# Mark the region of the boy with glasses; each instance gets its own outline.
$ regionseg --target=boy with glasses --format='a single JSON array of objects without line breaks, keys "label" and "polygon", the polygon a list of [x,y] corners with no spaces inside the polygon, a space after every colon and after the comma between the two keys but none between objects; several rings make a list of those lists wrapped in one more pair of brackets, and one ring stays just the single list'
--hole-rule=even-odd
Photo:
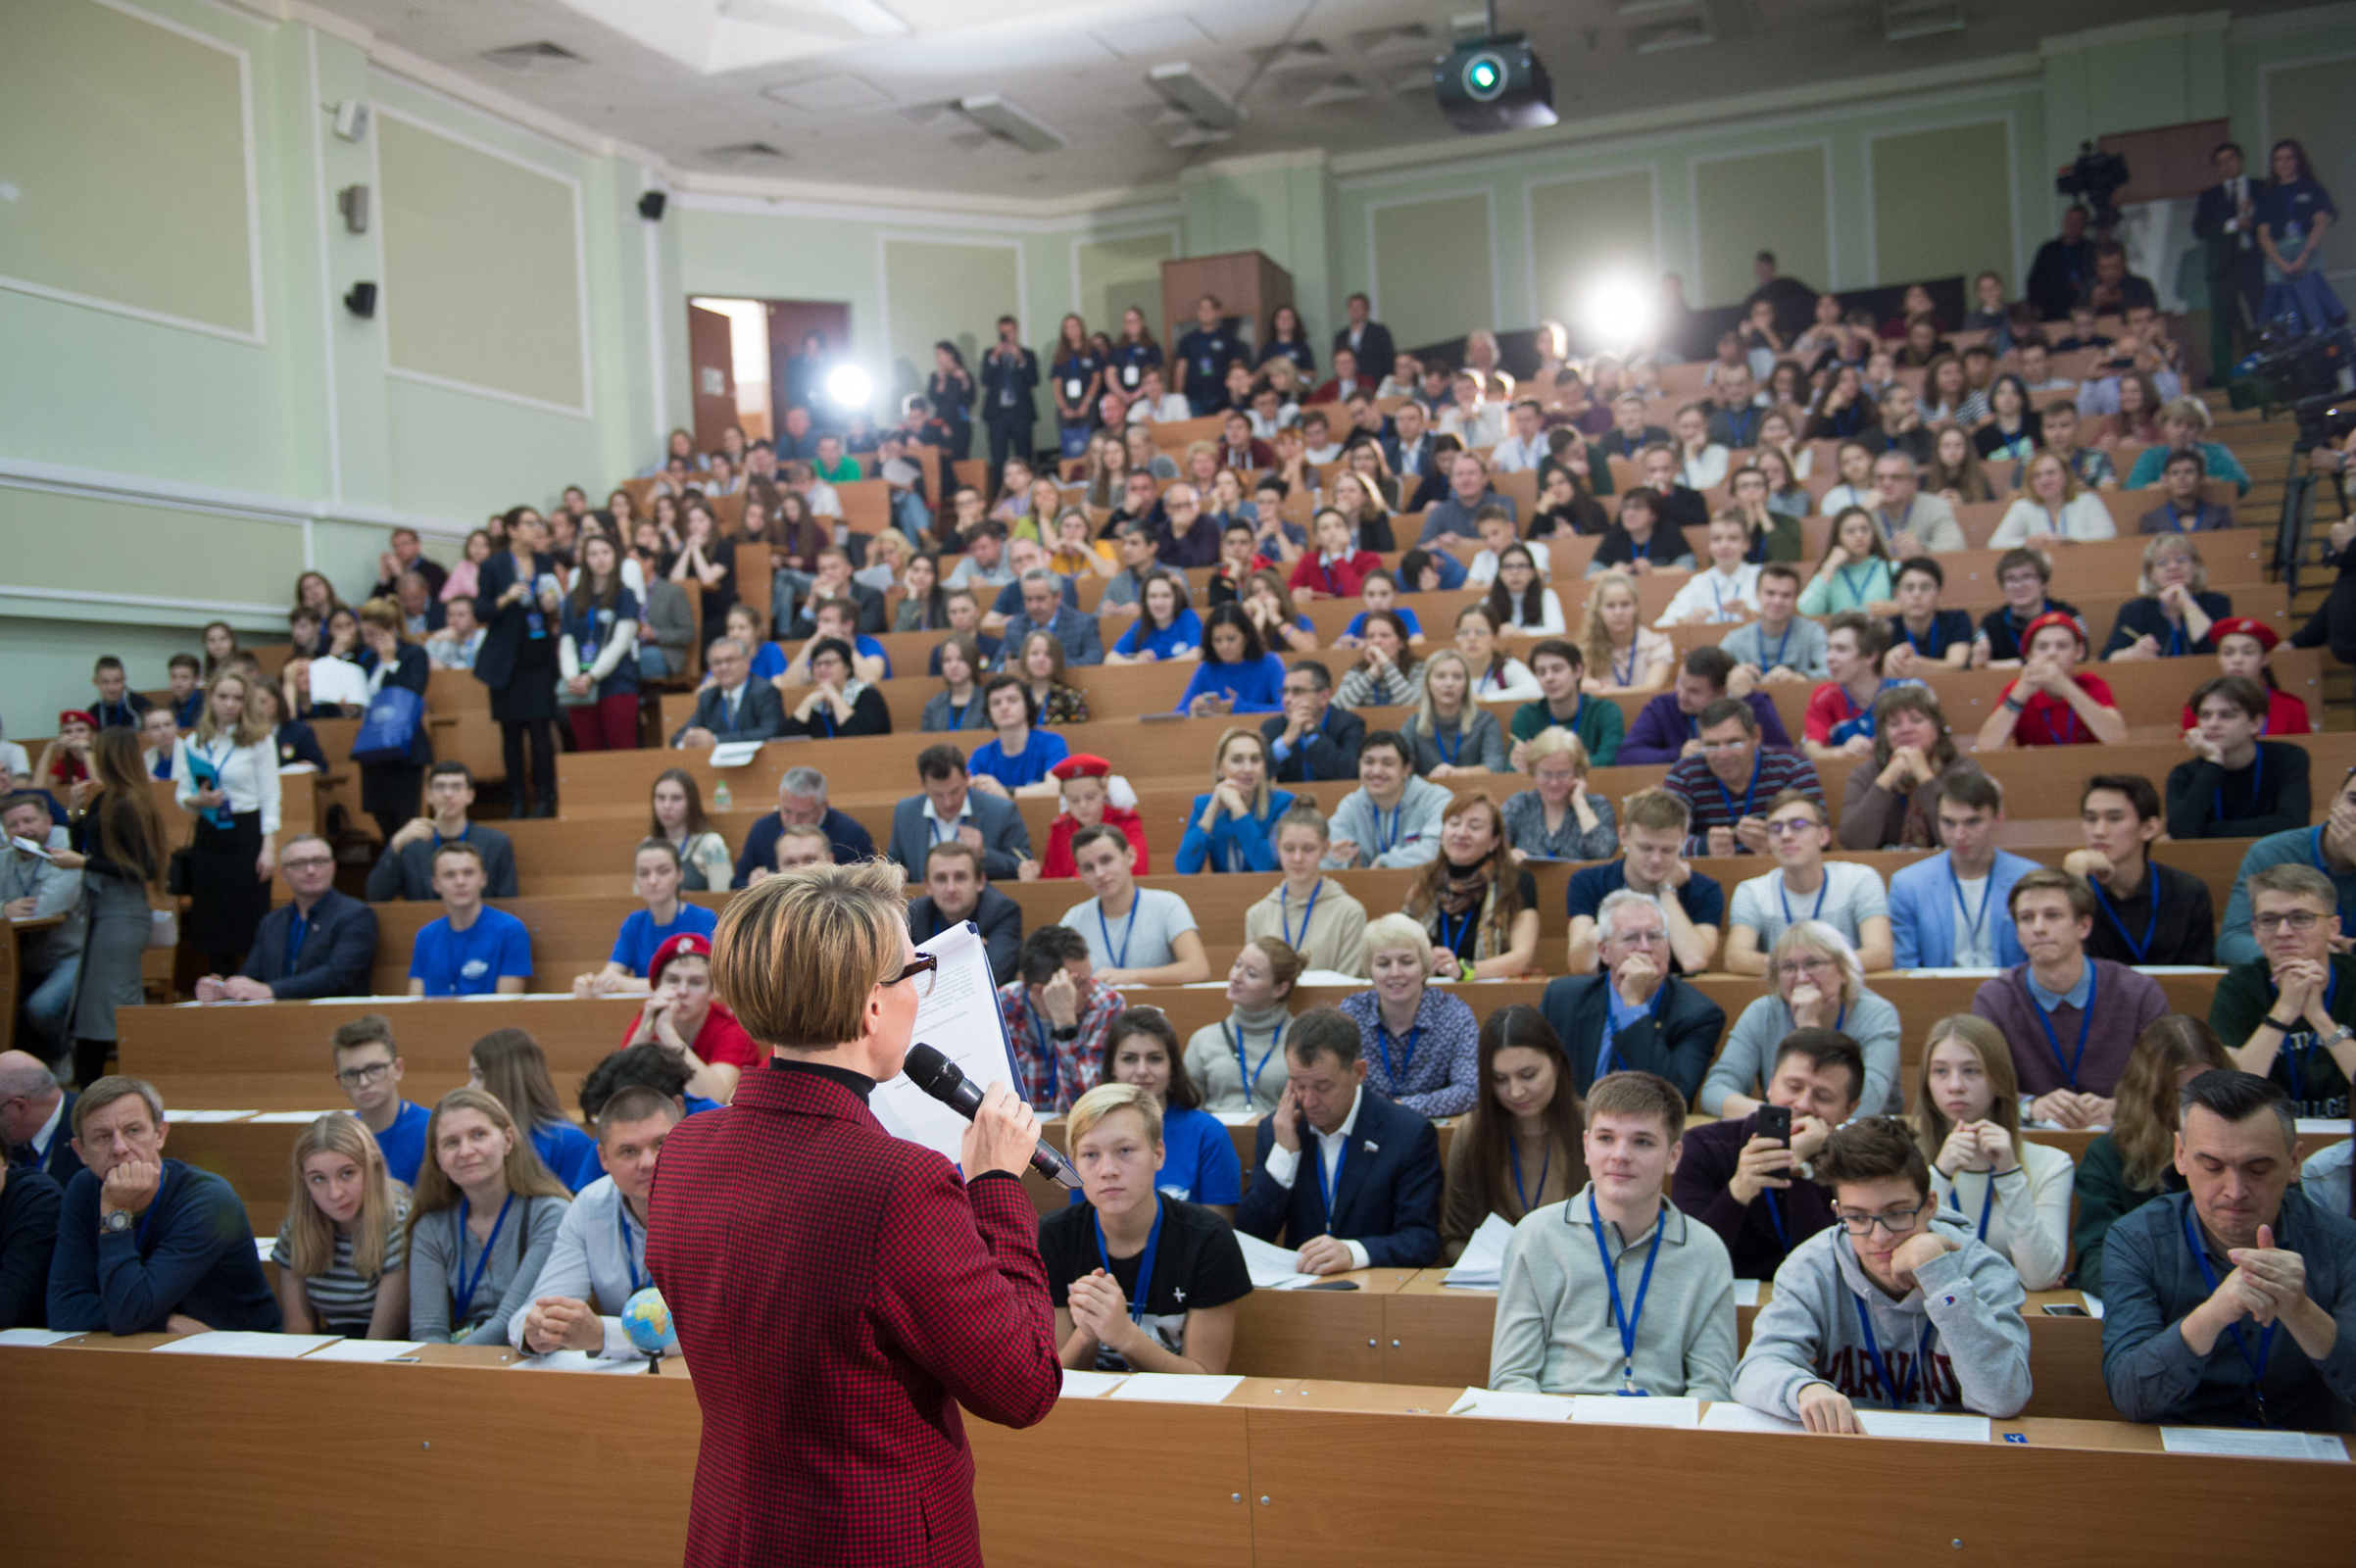
[{"label": "boy with glasses", "polygon": [[1932,1201],[1927,1164],[1911,1130],[1896,1118],[1873,1117],[1833,1133],[1816,1159],[1816,1176],[1833,1191],[1835,1225],[1798,1246],[1776,1275],[1773,1299],[1760,1309],[1734,1384],[1741,1402],[1817,1433],[1862,1433],[1859,1408],[1977,1414],[2002,1419],[2018,1414],[2030,1397],[2029,1334],[2020,1311],[2026,1293],[2010,1261],[1976,1239],[1969,1221]]},{"label": "boy with glasses", "polygon": [[2333,883],[2343,932],[2332,941],[2333,952],[2348,952],[2352,945],[2348,929],[2356,912],[2356,767],[2341,778],[2329,805],[2328,821],[2322,825],[2297,827],[2258,839],[2243,856],[2216,943],[2216,961],[2229,966],[2258,957],[2261,948],[2253,934],[2249,887],[2256,874],[2270,866],[2287,863],[2311,865]]},{"label": "boy with glasses", "polygon": [[1766,974],[1767,956],[1786,929],[1799,920],[1818,919],[1834,927],[1855,948],[1866,972],[1889,969],[1893,963],[1893,940],[1887,895],[1878,872],[1856,861],[1826,861],[1831,835],[1822,802],[1798,791],[1786,789],[1767,803],[1764,833],[1780,869],[1737,885],[1730,909],[1724,964],[1731,973],[1753,975]]},{"label": "boy with glasses", "polygon": [[347,1022],[336,1030],[330,1043],[336,1082],[349,1099],[355,1115],[375,1139],[390,1176],[414,1186],[423,1159],[431,1109],[404,1100],[399,1091],[405,1067],[387,1018],[370,1012]]},{"label": "boy with glasses", "polygon": [[1991,611],[1983,618],[1978,639],[1986,652],[1976,645],[1972,662],[1979,667],[2017,667],[2026,662],[2022,639],[2030,627],[2039,616],[2056,612],[2079,616],[2075,606],[2048,598],[2045,591],[2051,576],[2051,565],[2041,553],[2025,547],[2008,550],[1997,562],[1996,576],[2007,603],[2003,608]]},{"label": "boy with glasses", "polygon": [[2282,863],[2251,877],[2247,892],[2261,956],[2233,967],[2219,982],[2209,1012],[2210,1023],[2243,1071],[2272,1080],[2288,1094],[2296,1117],[2343,1119],[2349,1115],[2349,1082],[2356,1077],[2356,959],[2332,950],[2341,925],[2331,880],[2311,866]]}]

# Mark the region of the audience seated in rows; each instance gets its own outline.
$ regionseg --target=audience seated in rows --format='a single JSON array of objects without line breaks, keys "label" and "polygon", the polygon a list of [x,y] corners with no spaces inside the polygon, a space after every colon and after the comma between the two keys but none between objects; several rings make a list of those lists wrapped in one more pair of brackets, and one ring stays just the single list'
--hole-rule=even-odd
[{"label": "audience seated in rows", "polygon": [[1865,1081],[1865,1061],[1855,1041],[1836,1030],[1802,1027],[1780,1040],[1761,1102],[1743,1117],[1692,1128],[1672,1183],[1672,1195],[1679,1207],[1709,1225],[1727,1245],[1738,1278],[1771,1279],[1796,1246],[1833,1224],[1831,1193],[1810,1175],[1811,1163],[1834,1131],[1857,1112]]},{"label": "audience seated in rows", "polygon": [[1589,1085],[1617,1071],[1634,1070],[1669,1080],[1689,1099],[1697,1091],[1725,1024],[1725,1009],[1669,969],[1670,937],[1661,905],[1643,893],[1623,888],[1602,897],[1595,917],[1598,972],[1550,981],[1542,997],[1542,1010],[1570,1062],[1572,1087],[1583,1094]]},{"label": "audience seated in rows", "polygon": [[574,977],[574,996],[647,992],[654,987],[649,968],[655,955],[682,932],[709,938],[716,928],[716,914],[707,906],[685,903],[680,896],[684,873],[675,847],[666,839],[642,840],[633,854],[633,883],[635,894],[647,906],[625,916],[607,963],[595,973]]},{"label": "audience seated in rows", "polygon": [[2020,877],[2037,868],[2036,862],[1996,847],[1996,835],[2004,820],[2002,788],[1995,780],[1975,767],[1948,771],[1937,779],[1937,823],[1941,852],[1896,870],[1890,877],[1888,898],[1895,968],[2008,968],[2026,959],[2008,910],[2009,893]]},{"label": "audience seated in rows", "polygon": [[2339,951],[2341,920],[2331,880],[2311,866],[2283,862],[2259,871],[2245,884],[2261,956],[2231,967],[2213,992],[2208,1020],[2242,1071],[2272,1080],[2287,1096],[2294,1116],[2337,1121],[2349,1115],[2349,1081],[2356,1076],[2356,959]]},{"label": "audience seated in rows", "polygon": [[1801,918],[1825,921],[1854,948],[1864,969],[1870,973],[1891,967],[1893,946],[1887,893],[1877,872],[1857,862],[1824,858],[1833,839],[1821,795],[1788,788],[1768,801],[1763,819],[1768,846],[1779,869],[1738,884],[1727,916],[1724,967],[1735,974],[1764,974],[1769,953],[1785,930]]},{"label": "audience seated in rows", "polygon": [[1450,1116],[1469,1110],[1476,1101],[1478,1019],[1462,997],[1430,983],[1442,959],[1426,928],[1404,913],[1382,916],[1367,925],[1364,942],[1372,988],[1346,998],[1336,1010],[1360,1030],[1368,1083],[1389,1102],[1425,1117]]},{"label": "audience seated in rows", "polygon": [[[731,1009],[713,994],[711,972],[712,937],[706,933],[682,932],[666,940],[649,959],[650,993],[622,1038],[621,1049],[649,1043],[671,1054],[690,1072],[685,1093],[721,1102],[731,1100],[743,1072],[760,1068],[767,1058],[742,1028]],[[590,1173],[579,1143],[568,1139],[561,1151],[547,1148],[545,1126],[533,1134],[547,1163],[575,1189]]]},{"label": "audience seated in rows", "polygon": [[1493,1012],[1482,1026],[1479,1042],[1480,1098],[1448,1146],[1442,1225],[1443,1259],[1454,1263],[1476,1231],[1494,1214],[1515,1225],[1529,1214],[1577,1193],[1587,1179],[1581,1097],[1571,1089],[1571,1070],[1558,1039],[1539,1008],[1515,1003]]},{"label": "audience seated in rows", "polygon": [[826,776],[815,768],[799,766],[786,769],[778,781],[776,810],[759,818],[749,827],[735,864],[731,885],[740,890],[752,885],[758,872],[775,868],[778,837],[787,826],[818,827],[832,848],[832,858],[841,864],[875,857],[877,850],[871,835],[856,818],[828,805]]}]

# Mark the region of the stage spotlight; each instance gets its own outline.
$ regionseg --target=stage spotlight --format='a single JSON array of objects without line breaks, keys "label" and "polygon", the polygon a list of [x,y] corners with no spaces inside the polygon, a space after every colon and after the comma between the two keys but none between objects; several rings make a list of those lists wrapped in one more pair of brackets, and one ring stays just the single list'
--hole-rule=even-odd
[{"label": "stage spotlight", "polygon": [[836,404],[847,409],[867,408],[871,397],[872,383],[867,373],[857,366],[843,365],[834,368],[827,377],[826,386],[829,397]]},{"label": "stage spotlight", "polygon": [[1652,325],[1657,304],[1657,290],[1647,289],[1640,279],[1627,273],[1602,277],[1590,286],[1583,306],[1582,322],[1593,339],[1601,346],[1623,349],[1644,337]]}]

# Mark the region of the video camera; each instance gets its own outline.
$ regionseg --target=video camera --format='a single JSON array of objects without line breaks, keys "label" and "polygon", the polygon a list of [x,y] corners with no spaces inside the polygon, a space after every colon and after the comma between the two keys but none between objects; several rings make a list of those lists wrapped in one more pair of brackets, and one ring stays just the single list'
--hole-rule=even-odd
[{"label": "video camera", "polygon": [[2263,332],[2260,347],[2237,368],[2237,377],[2259,382],[2264,403],[2289,406],[2297,423],[2296,447],[2301,450],[2337,443],[2356,427],[2356,333],[2344,324],[2329,332],[2287,332],[2278,325]]},{"label": "video camera", "polygon": [[2120,216],[2113,200],[2118,192],[2130,181],[2129,166],[2122,156],[2097,150],[2091,141],[2083,141],[2080,155],[2072,167],[2058,175],[2054,187],[2060,196],[2084,200],[2091,210],[2092,226],[2106,231],[2117,223]]}]

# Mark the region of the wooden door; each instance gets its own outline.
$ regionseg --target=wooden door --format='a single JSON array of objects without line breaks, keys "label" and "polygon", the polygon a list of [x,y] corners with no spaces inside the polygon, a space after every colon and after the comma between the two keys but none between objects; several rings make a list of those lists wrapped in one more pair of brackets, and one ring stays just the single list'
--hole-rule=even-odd
[{"label": "wooden door", "polygon": [[[786,409],[798,405],[822,416],[826,405],[823,385],[817,384],[825,369],[845,359],[851,346],[849,308],[846,303],[765,300],[768,325],[773,425],[781,429]],[[814,333],[820,340],[818,360],[813,364],[805,359],[805,340]]]},{"label": "wooden door", "polygon": [[692,304],[688,305],[694,433],[699,452],[719,451],[725,429],[738,421],[734,379],[730,317]]}]

